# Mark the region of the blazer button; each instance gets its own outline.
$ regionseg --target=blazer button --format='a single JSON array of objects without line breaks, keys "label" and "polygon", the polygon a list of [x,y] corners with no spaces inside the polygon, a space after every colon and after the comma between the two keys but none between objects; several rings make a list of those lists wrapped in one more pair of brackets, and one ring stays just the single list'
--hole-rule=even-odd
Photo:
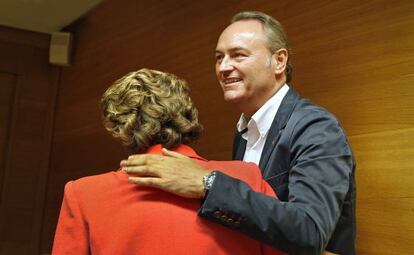
[{"label": "blazer button", "polygon": [[214,213],[214,217],[216,218],[220,218],[222,216],[222,212],[218,210],[217,209]]},{"label": "blazer button", "polygon": [[237,227],[241,226],[240,225],[240,221],[238,220],[234,222],[234,226]]}]

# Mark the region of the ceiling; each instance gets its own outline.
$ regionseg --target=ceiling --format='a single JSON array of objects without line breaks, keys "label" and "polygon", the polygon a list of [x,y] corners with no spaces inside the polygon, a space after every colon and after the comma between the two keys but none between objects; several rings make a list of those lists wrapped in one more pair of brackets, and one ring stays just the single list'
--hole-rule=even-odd
[{"label": "ceiling", "polygon": [[32,31],[51,34],[51,33],[60,31],[60,30],[85,14],[103,0],[0,0],[0,25]]}]

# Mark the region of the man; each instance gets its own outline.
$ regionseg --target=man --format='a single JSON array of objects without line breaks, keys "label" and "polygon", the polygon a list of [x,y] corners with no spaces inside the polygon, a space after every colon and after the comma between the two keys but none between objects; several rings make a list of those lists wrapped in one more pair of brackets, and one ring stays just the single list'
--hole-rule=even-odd
[{"label": "man", "polygon": [[167,157],[147,155],[141,156],[133,156],[121,163],[128,172],[141,174],[143,177],[131,177],[130,181],[138,184],[156,187],[186,197],[203,199],[199,212],[200,216],[245,233],[254,238],[268,243],[281,250],[293,254],[319,254],[324,250],[339,254],[355,254],[355,184],[354,175],[355,164],[351,149],[343,129],[333,115],[322,108],[301,97],[287,84],[291,78],[291,67],[289,63],[289,49],[286,37],[280,24],[270,16],[259,12],[245,12],[235,15],[231,23],[222,33],[218,41],[216,51],[216,73],[224,93],[224,99],[237,107],[243,113],[238,123],[233,149],[233,158],[257,163],[262,171],[263,176],[276,192],[281,201],[252,191],[244,182],[230,177],[219,171],[209,173],[204,169],[194,165],[186,158],[164,150]]}]

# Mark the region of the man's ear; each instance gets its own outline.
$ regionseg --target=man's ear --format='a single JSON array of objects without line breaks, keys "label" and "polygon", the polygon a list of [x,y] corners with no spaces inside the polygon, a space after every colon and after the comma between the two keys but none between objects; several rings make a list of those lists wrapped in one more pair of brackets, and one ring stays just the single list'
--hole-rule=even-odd
[{"label": "man's ear", "polygon": [[285,71],[287,65],[288,55],[288,51],[284,48],[280,48],[282,49],[278,49],[273,55],[274,60],[276,65],[275,70],[275,74],[278,75],[283,74]]}]

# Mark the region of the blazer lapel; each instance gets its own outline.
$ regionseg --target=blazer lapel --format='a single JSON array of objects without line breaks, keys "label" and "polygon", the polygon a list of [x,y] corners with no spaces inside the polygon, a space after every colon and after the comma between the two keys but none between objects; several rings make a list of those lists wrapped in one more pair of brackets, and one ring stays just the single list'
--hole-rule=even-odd
[{"label": "blazer lapel", "polygon": [[247,142],[246,140],[242,138],[242,134],[248,129],[246,129],[240,132],[236,131],[236,132],[233,143],[232,158],[234,160],[243,160],[244,155],[246,147]]},{"label": "blazer lapel", "polygon": [[286,95],[283,99],[273,121],[270,129],[264,146],[259,164],[259,168],[263,171],[263,176],[266,176],[265,170],[270,156],[272,153],[276,145],[289,118],[293,111],[295,105],[299,96],[295,90],[291,86]]}]

